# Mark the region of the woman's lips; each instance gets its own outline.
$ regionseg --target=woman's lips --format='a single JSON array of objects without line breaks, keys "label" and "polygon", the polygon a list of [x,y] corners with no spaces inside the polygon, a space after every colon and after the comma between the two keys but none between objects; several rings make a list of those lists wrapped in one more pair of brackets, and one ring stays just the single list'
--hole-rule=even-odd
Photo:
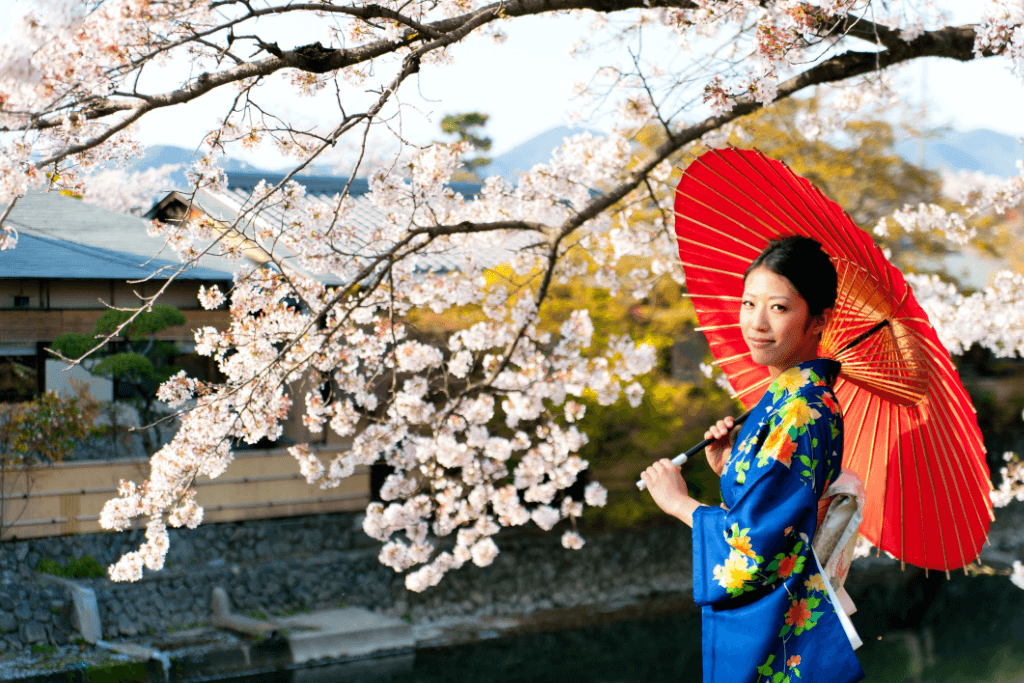
[{"label": "woman's lips", "polygon": [[765,348],[771,345],[773,342],[772,340],[758,339],[748,339],[749,345],[753,348]]}]

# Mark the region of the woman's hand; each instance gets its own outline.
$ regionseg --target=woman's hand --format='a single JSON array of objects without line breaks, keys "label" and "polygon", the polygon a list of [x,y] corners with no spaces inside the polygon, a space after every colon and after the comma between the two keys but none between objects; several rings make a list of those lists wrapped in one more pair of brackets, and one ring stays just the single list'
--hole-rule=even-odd
[{"label": "woman's hand", "polygon": [[704,438],[714,440],[712,444],[706,447],[705,451],[708,462],[716,474],[720,476],[731,454],[731,446],[729,435],[735,425],[733,417],[728,416],[711,426],[704,434]]},{"label": "woman's hand", "polygon": [[665,458],[656,462],[641,473],[641,478],[657,505],[665,512],[680,519],[692,527],[692,513],[700,504],[689,496],[687,485],[680,473],[680,468],[672,463],[669,459]]}]

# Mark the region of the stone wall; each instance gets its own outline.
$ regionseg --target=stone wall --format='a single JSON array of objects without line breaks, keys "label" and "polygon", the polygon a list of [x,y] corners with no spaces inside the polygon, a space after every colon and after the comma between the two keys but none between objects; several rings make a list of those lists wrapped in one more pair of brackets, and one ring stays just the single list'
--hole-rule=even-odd
[{"label": "stone wall", "polygon": [[69,597],[63,589],[43,585],[30,581],[17,581],[0,585],[0,652],[17,651],[34,645],[67,643],[76,636],[71,621],[71,608]]},{"label": "stone wall", "polygon": [[[378,544],[361,532],[361,513],[337,514],[204,525],[195,530],[169,530],[171,542],[166,569],[146,574],[139,583],[114,583],[104,578],[77,580],[96,592],[104,639],[112,639],[188,627],[208,620],[210,592],[215,585],[225,587],[235,611],[257,617],[352,604],[424,622],[455,615],[527,613],[546,608],[635,601],[659,594],[688,592],[690,571],[689,530],[680,524],[627,533],[584,534],[588,543],[579,552],[562,549],[557,531],[546,534],[524,530],[507,530],[496,539],[502,551],[490,568],[468,565],[448,575],[440,585],[417,595],[404,589],[403,577],[377,562]],[[143,541],[141,531],[24,540],[3,543],[0,562],[0,629],[5,647],[17,649],[37,641],[60,645],[75,637],[65,616],[70,612],[67,596],[59,589],[41,585],[34,570],[44,556],[65,564],[67,559],[91,555],[104,567]],[[43,625],[46,637],[32,641],[40,632],[33,624]],[[40,605],[53,617],[44,622]]]},{"label": "stone wall", "polygon": [[[687,598],[691,585],[690,528],[677,523],[642,530],[583,534],[587,543],[579,552],[561,548],[559,529],[545,534],[531,529],[504,530],[496,539],[501,552],[489,568],[468,565],[447,575],[439,585],[418,595],[404,589],[403,577],[377,562],[379,544],[364,535],[359,513],[336,514],[203,525],[195,530],[170,529],[171,545],[166,569],[146,573],[139,583],[113,583],[104,578],[78,580],[96,592],[104,639],[113,639],[184,628],[208,621],[211,588],[224,587],[236,612],[256,617],[346,605],[361,606],[423,623],[466,615],[525,614],[547,609],[594,605],[611,606],[638,603],[658,597]],[[91,554],[105,567],[144,540],[141,531],[24,540],[0,544],[0,650],[16,649],[39,643],[64,644],[76,636],[71,625],[69,599],[60,588],[41,584],[34,570],[43,556],[62,562]],[[1024,559],[1024,502],[999,511],[983,560],[1004,569],[1015,559]],[[855,562],[851,577],[877,583],[893,563],[883,558]]]}]

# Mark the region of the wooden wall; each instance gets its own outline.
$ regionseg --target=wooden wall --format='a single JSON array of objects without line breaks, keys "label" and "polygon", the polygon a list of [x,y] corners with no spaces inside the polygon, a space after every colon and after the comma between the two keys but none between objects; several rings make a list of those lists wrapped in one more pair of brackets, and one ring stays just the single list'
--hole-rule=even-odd
[{"label": "wooden wall", "polygon": [[[166,283],[162,281],[130,282],[102,279],[48,279],[26,278],[11,279],[0,277],[0,309],[25,310],[20,308],[14,308],[14,296],[24,296],[28,298],[28,309],[53,310],[57,309],[104,310],[109,305],[120,307],[135,307],[141,303],[140,296],[154,296]],[[169,284],[158,299],[157,304],[174,306],[180,309],[200,309],[198,294],[200,282],[189,280],[179,280]],[[230,282],[219,282],[222,292],[230,289]]]},{"label": "wooden wall", "polygon": [[[196,501],[204,507],[204,523],[305,515],[363,509],[370,502],[370,468],[359,468],[337,488],[324,490],[305,481],[294,458],[283,449],[262,451],[241,451],[220,478],[202,477],[196,484]],[[28,473],[32,481],[31,491],[25,494],[24,471],[7,472],[5,486],[5,527],[8,519],[16,519],[6,532],[5,539],[15,535],[19,538],[39,537],[103,531],[98,523],[99,513],[107,500],[116,496],[119,480],[126,479],[140,483],[148,476],[149,460],[119,460],[62,463],[33,469]],[[326,466],[338,449],[326,448],[317,452]]]},{"label": "wooden wall", "polygon": [[[104,311],[100,310],[69,309],[59,310],[8,309],[0,312],[0,343],[37,342],[41,341],[49,343],[62,333],[69,332],[92,334],[96,321]],[[182,310],[185,320],[185,325],[169,327],[157,334],[157,338],[168,340],[194,340],[194,330],[206,326],[211,326],[225,330],[230,319],[228,310],[224,309],[209,311],[201,310]]]}]

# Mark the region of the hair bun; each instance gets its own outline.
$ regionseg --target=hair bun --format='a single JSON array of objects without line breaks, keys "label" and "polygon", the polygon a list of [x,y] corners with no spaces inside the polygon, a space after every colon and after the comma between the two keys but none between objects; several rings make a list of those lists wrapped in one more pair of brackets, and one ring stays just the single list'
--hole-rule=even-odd
[{"label": "hair bun", "polygon": [[764,267],[770,271],[786,278],[806,301],[811,316],[818,316],[826,309],[833,308],[837,295],[838,278],[836,270],[830,258],[818,241],[808,237],[794,235],[770,241],[768,245],[746,270],[744,280],[755,268]]}]

